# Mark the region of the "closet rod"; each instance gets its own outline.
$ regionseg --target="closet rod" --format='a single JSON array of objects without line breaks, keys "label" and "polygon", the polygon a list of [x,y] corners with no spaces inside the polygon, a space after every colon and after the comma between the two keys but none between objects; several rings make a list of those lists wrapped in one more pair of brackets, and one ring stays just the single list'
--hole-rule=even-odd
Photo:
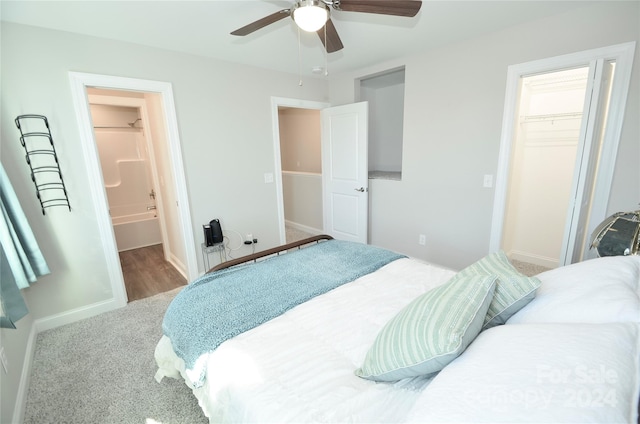
[{"label": "closet rod", "polygon": [[568,113],[550,114],[532,115],[522,116],[520,119],[521,123],[535,122],[542,121],[566,120],[573,119],[581,119],[583,115],[581,111],[576,113]]}]

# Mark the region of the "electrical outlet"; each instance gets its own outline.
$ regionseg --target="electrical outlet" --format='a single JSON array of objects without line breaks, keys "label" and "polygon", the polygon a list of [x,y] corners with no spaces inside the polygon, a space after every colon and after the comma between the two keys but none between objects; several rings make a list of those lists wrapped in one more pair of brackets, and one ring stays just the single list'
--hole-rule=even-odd
[{"label": "electrical outlet", "polygon": [[424,234],[420,234],[419,237],[418,243],[421,245],[426,245],[426,236]]},{"label": "electrical outlet", "polygon": [[1,361],[4,372],[8,374],[8,362],[7,358],[5,354],[4,347],[0,348],[0,361]]}]

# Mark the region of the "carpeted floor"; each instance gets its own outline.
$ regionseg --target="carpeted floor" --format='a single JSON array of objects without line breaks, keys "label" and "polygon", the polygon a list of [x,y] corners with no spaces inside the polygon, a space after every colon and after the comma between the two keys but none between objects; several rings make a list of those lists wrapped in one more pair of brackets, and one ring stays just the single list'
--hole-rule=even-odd
[{"label": "carpeted floor", "polygon": [[510,259],[510,261],[513,265],[519,271],[523,274],[529,276],[534,276],[538,274],[549,270],[550,269],[543,266],[533,264],[526,262]]},{"label": "carpeted floor", "polygon": [[194,396],[182,381],[166,378],[159,384],[153,379],[156,369],[154,354],[155,346],[162,334],[161,323],[166,308],[179,289],[130,303],[124,308],[65,326],[43,332],[38,335],[25,414],[24,424],[63,423],[93,423],[156,424],[183,423],[196,424],[209,422],[202,413]]},{"label": "carpeted floor", "polygon": [[313,236],[315,234],[311,234],[298,229],[293,227],[293,226],[286,225],[285,227],[286,235],[286,242],[289,243]]}]

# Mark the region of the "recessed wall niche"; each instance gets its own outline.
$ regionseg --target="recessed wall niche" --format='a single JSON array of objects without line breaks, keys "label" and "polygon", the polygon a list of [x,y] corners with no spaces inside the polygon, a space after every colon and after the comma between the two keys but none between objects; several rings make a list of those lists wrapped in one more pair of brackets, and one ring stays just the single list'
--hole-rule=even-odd
[{"label": "recessed wall niche", "polygon": [[358,101],[369,101],[369,126],[368,130],[369,136],[368,155],[369,179],[375,178],[397,180],[401,180],[402,174],[403,127],[404,111],[405,68],[401,67],[374,75],[361,78],[357,82]]}]

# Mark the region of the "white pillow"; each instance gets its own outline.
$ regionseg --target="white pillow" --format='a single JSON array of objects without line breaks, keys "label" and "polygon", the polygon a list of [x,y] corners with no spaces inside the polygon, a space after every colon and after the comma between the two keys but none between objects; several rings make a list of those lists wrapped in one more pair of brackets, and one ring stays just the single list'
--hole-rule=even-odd
[{"label": "white pillow", "polygon": [[441,371],[421,394],[408,414],[406,422],[425,423],[587,423],[623,423],[636,422],[640,380],[638,373],[640,354],[638,347],[639,323],[583,324],[563,324],[502,325],[482,332],[463,354]]},{"label": "white pillow", "polygon": [[507,324],[541,323],[548,322],[575,322],[596,323],[619,322],[640,322],[640,256],[612,256],[593,259],[548,271],[537,275],[542,283],[537,291],[536,298],[508,320]]}]

